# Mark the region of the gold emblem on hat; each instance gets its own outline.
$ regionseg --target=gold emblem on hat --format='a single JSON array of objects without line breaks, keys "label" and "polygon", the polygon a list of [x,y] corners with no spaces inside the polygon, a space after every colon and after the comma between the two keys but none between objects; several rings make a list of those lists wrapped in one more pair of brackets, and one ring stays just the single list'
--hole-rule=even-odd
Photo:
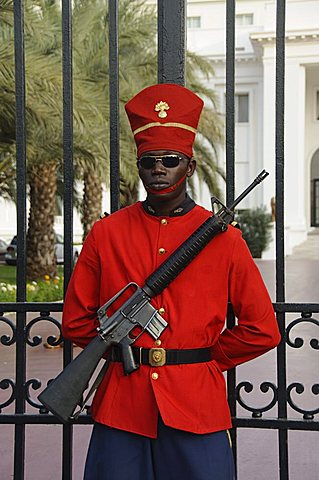
[{"label": "gold emblem on hat", "polygon": [[166,110],[168,110],[170,108],[167,102],[161,101],[155,105],[155,111],[159,112],[158,115],[158,117],[162,118],[166,118],[167,117],[167,113]]}]

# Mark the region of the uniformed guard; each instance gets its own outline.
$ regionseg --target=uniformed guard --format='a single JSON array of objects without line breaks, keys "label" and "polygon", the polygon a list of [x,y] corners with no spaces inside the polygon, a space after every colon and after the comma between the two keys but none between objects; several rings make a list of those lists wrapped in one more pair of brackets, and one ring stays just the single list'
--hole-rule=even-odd
[{"label": "uniformed guard", "polygon": [[[95,421],[85,469],[85,480],[183,480],[234,480],[234,463],[227,430],[232,427],[223,372],[264,353],[278,344],[280,337],[271,301],[259,272],[238,229],[230,226],[226,232],[216,236],[173,282],[159,295],[152,299],[152,303],[169,325],[157,341],[145,332],[134,343],[133,352],[140,369],[129,375],[124,375],[121,353],[116,347],[112,350],[109,367],[93,401],[92,414]],[[193,146],[203,102],[198,96],[184,87],[172,84],[162,84],[145,88],[125,105],[137,147],[137,168],[147,193],[146,199],[103,218],[94,225],[84,244],[67,291],[62,326],[64,336],[82,347],[86,346],[96,334],[98,308],[130,282],[142,285],[147,277],[212,214],[195,203],[186,193],[186,182],[195,172],[196,162],[193,156]],[[232,329],[224,328],[229,299],[238,322]]]}]

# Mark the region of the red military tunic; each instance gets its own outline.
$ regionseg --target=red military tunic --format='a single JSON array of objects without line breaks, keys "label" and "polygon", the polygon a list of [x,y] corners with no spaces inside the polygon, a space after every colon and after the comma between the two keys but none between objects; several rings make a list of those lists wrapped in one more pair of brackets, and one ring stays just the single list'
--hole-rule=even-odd
[{"label": "red military tunic", "polygon": [[[115,362],[111,364],[95,396],[92,407],[92,414],[95,421],[120,429],[155,438],[157,433],[157,420],[159,411],[165,424],[174,428],[201,434],[231,428],[231,423],[223,371],[261,355],[278,344],[280,337],[271,302],[259,272],[239,231],[230,226],[227,231],[218,235],[172,283],[159,295],[151,301],[169,324],[161,336],[161,347],[171,349],[186,349],[212,346],[213,360],[207,363],[172,365],[157,367],[143,365],[135,372],[128,376],[123,375],[122,363]],[[142,287],[145,279],[212,213],[197,205],[185,215],[172,217],[158,217],[147,214],[139,203],[123,209],[96,223],[87,238],[71,279],[65,301],[62,328],[64,337],[83,347],[96,335],[97,319],[96,310],[132,280]],[[232,330],[224,329],[228,299],[231,302],[239,323]],[[148,348],[157,346],[151,336],[144,332],[134,345]]]}]

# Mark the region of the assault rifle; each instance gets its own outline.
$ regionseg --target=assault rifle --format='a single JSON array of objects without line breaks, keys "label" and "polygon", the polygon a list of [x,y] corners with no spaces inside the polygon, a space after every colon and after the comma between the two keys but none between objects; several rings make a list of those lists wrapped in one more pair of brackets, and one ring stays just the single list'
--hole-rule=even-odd
[{"label": "assault rifle", "polygon": [[[228,207],[224,206],[216,197],[212,197],[212,207],[217,204],[221,206],[217,213],[210,217],[159,266],[146,280],[144,285],[140,287],[135,283],[130,283],[100,308],[97,313],[99,321],[98,335],[83,350],[74,360],[70,362],[62,372],[52,381],[48,385],[38,397],[42,404],[64,423],[77,417],[73,412],[81,402],[82,396],[99,362],[110,348],[115,345],[120,346],[123,362],[124,372],[127,376],[139,368],[133,356],[131,346],[143,332],[148,332],[154,339],[158,339],[168,324],[151,304],[150,299],[160,294],[186,267],[216,235],[227,230],[228,226],[234,219],[234,209],[237,205],[253,188],[264,180],[268,174],[264,169],[238,198]],[[135,291],[121,306],[115,313],[108,317],[106,312],[111,305],[122,297],[131,287]],[[133,330],[138,326],[141,332],[133,338]]]}]

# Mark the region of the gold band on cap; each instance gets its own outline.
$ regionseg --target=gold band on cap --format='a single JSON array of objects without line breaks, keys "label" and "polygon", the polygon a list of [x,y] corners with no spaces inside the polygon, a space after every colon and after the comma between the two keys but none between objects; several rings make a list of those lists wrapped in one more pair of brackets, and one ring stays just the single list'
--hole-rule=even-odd
[{"label": "gold band on cap", "polygon": [[152,122],[140,127],[133,131],[134,136],[139,133],[149,128],[156,127],[175,127],[184,129],[189,131],[195,134],[198,133],[196,129],[188,125],[180,123],[174,122],[161,123],[159,122]]}]

